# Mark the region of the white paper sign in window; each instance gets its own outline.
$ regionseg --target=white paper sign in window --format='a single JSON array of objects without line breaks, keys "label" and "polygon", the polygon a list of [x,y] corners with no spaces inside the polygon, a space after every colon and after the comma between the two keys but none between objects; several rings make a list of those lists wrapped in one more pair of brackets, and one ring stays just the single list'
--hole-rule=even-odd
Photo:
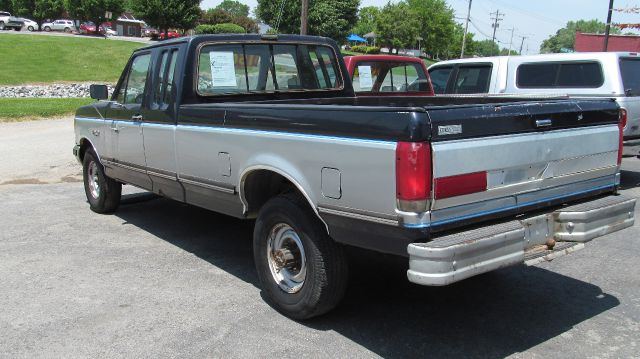
[{"label": "white paper sign in window", "polygon": [[236,76],[234,62],[234,52],[211,51],[209,54],[211,67],[212,81],[213,88],[220,87],[237,87]]},{"label": "white paper sign in window", "polygon": [[359,85],[361,90],[371,90],[373,86],[372,76],[371,71],[371,66],[358,66],[359,78]]}]

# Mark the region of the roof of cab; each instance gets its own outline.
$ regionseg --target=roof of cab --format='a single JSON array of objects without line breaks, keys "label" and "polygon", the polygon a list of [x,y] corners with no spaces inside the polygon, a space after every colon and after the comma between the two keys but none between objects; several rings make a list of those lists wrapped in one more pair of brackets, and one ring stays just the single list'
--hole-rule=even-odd
[{"label": "roof of cab", "polygon": [[271,43],[280,41],[284,42],[307,43],[319,43],[333,46],[337,46],[334,40],[325,37],[298,35],[290,35],[286,34],[282,35],[248,34],[209,34],[207,35],[199,35],[180,37],[154,43],[136,50],[141,51],[153,48],[171,45],[178,43],[187,43],[195,45],[206,42],[267,42]]}]

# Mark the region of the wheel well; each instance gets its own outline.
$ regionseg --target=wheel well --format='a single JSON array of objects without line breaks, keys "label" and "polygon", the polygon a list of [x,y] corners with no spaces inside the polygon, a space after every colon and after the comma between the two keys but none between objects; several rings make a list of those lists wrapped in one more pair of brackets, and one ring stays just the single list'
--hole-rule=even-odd
[{"label": "wheel well", "polygon": [[83,161],[86,151],[93,148],[92,144],[87,139],[83,138],[80,142],[79,158],[81,162]]},{"label": "wheel well", "polygon": [[243,192],[247,207],[247,217],[251,218],[255,218],[261,207],[270,199],[280,194],[291,192],[295,192],[307,200],[304,196],[292,182],[283,176],[273,171],[267,170],[256,170],[249,173],[245,178],[243,182]]}]

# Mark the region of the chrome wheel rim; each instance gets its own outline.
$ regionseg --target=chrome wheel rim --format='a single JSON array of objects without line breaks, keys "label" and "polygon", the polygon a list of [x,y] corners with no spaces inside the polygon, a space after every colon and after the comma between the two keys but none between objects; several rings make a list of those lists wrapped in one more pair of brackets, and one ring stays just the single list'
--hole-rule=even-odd
[{"label": "chrome wheel rim", "polygon": [[98,175],[98,168],[96,162],[92,161],[88,167],[88,181],[89,191],[91,195],[94,199],[98,199],[100,190]]},{"label": "chrome wheel rim", "polygon": [[301,239],[292,227],[284,223],[277,223],[271,230],[269,234],[267,246],[267,258],[270,271],[274,280],[282,290],[288,293],[297,293],[302,287],[306,277],[306,261],[304,249]]}]

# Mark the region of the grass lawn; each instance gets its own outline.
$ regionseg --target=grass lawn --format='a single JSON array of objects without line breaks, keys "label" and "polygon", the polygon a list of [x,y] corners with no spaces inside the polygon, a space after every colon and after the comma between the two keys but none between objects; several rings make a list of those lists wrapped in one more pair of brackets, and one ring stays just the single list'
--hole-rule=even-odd
[{"label": "grass lawn", "polygon": [[46,118],[71,114],[79,107],[96,101],[88,98],[65,98],[61,99],[57,98],[0,98],[0,122],[17,121]]},{"label": "grass lawn", "polygon": [[126,41],[108,40],[98,38],[85,38],[73,36],[12,35],[0,34],[0,85],[11,85],[58,82],[101,82],[116,83],[132,51],[144,44]]}]

